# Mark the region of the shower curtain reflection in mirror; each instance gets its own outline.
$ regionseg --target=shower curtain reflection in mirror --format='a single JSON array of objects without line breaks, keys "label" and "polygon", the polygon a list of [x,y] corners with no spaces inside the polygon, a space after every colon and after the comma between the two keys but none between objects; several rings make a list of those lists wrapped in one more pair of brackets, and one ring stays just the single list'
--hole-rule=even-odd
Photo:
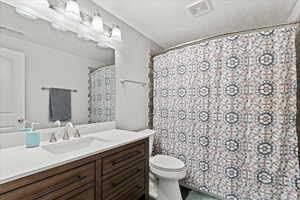
[{"label": "shower curtain reflection in mirror", "polygon": [[115,100],[116,96],[115,91],[115,65],[111,65],[109,66],[101,67],[97,69],[91,69],[89,76],[90,76],[90,83],[89,106],[90,104],[89,111],[89,115],[90,123],[114,121],[115,119]]}]

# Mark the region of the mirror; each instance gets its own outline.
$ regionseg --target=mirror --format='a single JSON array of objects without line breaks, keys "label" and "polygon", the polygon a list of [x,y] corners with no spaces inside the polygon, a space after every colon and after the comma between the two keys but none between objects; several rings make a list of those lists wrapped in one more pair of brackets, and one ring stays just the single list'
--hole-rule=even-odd
[{"label": "mirror", "polygon": [[17,131],[24,126],[24,121],[40,123],[39,128],[46,128],[53,127],[56,120],[69,121],[78,124],[113,121],[115,120],[115,54],[114,50],[105,46],[97,46],[95,42],[85,40],[88,38],[78,36],[70,31],[56,29],[48,22],[41,19],[29,19],[17,13],[15,8],[5,3],[0,2],[0,133]]}]

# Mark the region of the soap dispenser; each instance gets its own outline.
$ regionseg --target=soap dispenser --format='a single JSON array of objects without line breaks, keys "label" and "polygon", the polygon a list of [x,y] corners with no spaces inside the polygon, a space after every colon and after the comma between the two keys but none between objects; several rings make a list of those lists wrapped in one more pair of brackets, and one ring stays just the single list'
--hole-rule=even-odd
[{"label": "soap dispenser", "polygon": [[32,123],[31,126],[31,130],[26,132],[26,147],[29,148],[39,147],[40,143],[40,132],[36,131],[36,126],[40,123]]},{"label": "soap dispenser", "polygon": [[23,132],[31,131],[31,128],[27,128],[28,121],[26,120],[20,120],[18,121],[21,128],[19,130]]}]

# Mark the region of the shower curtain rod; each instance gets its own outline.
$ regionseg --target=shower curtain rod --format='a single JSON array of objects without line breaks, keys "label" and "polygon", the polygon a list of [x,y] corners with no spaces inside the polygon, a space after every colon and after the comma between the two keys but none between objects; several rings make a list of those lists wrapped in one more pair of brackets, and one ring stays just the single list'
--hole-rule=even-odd
[{"label": "shower curtain rod", "polygon": [[165,49],[158,53],[153,55],[153,57],[163,54],[169,51],[174,50],[181,48],[198,43],[202,41],[210,40],[222,37],[229,35],[244,33],[250,32],[258,30],[268,29],[273,28],[290,25],[300,24],[300,20],[299,20],[288,23],[278,24],[277,25],[265,26],[256,28],[248,29],[240,31],[237,31],[216,35],[209,37],[201,39],[198,39],[191,41],[179,44],[169,48]]}]

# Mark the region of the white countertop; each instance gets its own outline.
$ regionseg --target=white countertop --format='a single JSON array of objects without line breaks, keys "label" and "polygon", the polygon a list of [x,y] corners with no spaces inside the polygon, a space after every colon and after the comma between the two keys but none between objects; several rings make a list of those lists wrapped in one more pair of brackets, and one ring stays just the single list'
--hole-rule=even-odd
[{"label": "white countertop", "polygon": [[[146,138],[152,135],[151,133],[143,132],[136,132],[115,129],[82,136],[85,137],[94,137],[102,139],[109,141],[108,142],[98,147],[90,147],[76,151],[70,152],[63,154],[56,155],[51,153],[43,148],[39,147],[35,148],[26,148],[23,146],[11,148],[1,149],[0,152],[0,184],[12,181],[29,175],[56,167],[67,163],[87,157],[96,154],[127,144]],[[42,143],[41,146],[49,145],[48,141],[47,143]]]}]

